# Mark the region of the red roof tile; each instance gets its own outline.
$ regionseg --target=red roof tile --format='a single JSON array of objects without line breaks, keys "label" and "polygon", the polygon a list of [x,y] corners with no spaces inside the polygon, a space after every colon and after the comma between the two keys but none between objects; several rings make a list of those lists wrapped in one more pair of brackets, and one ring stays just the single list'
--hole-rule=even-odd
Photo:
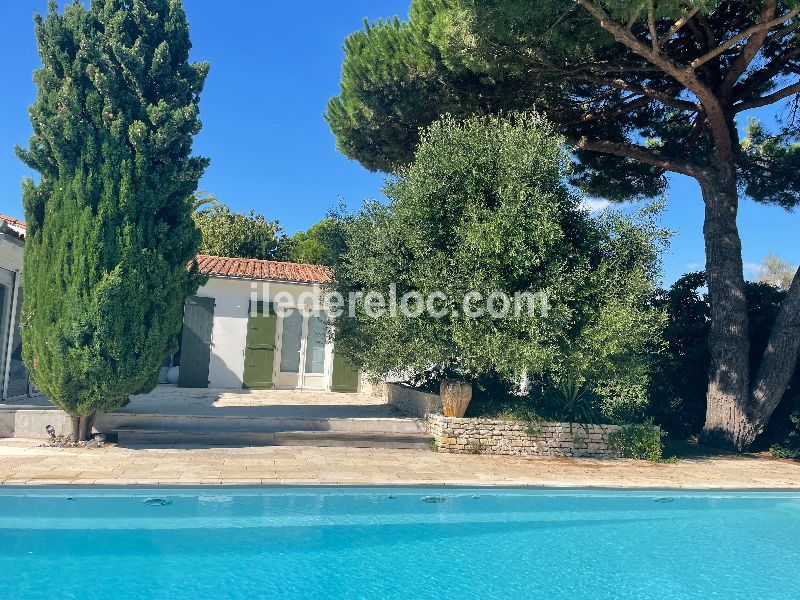
[{"label": "red roof tile", "polygon": [[[332,281],[332,273],[328,267],[317,265],[277,261],[226,257],[206,255],[197,255],[200,272],[209,276],[252,279],[259,280],[273,280],[308,283],[328,283]],[[19,230],[20,234],[24,236],[26,222],[4,215],[0,215],[0,220],[4,220],[13,228]]]},{"label": "red roof tile", "polygon": [[326,266],[267,260],[263,260],[202,255],[198,255],[197,259],[200,272],[208,276],[252,279],[259,280],[272,280],[307,283],[328,283],[332,281],[332,272]]},{"label": "red roof tile", "polygon": [[6,221],[10,227],[18,233],[24,236],[26,228],[26,223],[18,219],[8,216],[4,215],[0,215],[0,221]]}]

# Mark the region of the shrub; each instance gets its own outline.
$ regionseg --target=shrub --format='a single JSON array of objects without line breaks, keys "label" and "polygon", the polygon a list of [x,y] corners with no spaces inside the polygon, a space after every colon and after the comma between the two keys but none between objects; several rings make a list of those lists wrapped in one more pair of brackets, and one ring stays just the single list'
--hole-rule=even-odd
[{"label": "shrub", "polygon": [[[344,298],[363,298],[334,320],[338,349],[362,369],[380,376],[425,371],[434,366],[472,381],[488,373],[498,373],[510,382],[519,382],[527,374],[559,374],[558,380],[569,378],[582,383],[620,379],[630,373],[648,374],[653,346],[658,342],[665,317],[649,303],[659,274],[660,254],[669,235],[657,226],[657,206],[632,215],[610,211],[592,218],[563,179],[572,164],[552,126],[538,115],[512,115],[507,118],[474,118],[461,123],[445,117],[424,132],[413,163],[396,174],[383,190],[390,204],[368,203],[358,214],[338,216],[346,247],[335,263],[335,290]],[[376,320],[365,307],[368,291],[384,296],[393,288],[396,299],[428,297],[440,315],[422,310],[416,317],[397,309]],[[489,314],[481,300],[463,307],[465,298],[489,300],[498,291],[510,298],[525,294],[530,300],[500,316]],[[426,308],[418,298],[410,308]],[[481,315],[470,314],[479,305]]]},{"label": "shrub", "polygon": [[784,458],[800,460],[800,408],[797,408],[789,418],[790,423],[793,425],[794,429],[788,433],[782,442],[772,445],[769,449],[770,453],[779,458]]},{"label": "shrub", "polygon": [[651,419],[643,423],[627,425],[618,431],[610,434],[609,439],[609,449],[625,458],[636,458],[657,462],[661,460],[663,451],[663,446],[661,439],[665,434],[661,429],[655,426]]},{"label": "shrub", "polygon": [[775,444],[768,449],[772,455],[778,458],[783,458],[787,459],[800,460],[800,445],[793,447],[781,444]]}]

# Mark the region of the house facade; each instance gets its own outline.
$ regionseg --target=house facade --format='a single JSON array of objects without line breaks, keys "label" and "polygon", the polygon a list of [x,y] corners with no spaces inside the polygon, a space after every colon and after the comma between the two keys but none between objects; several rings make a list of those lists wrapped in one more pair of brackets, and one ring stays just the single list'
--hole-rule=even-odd
[{"label": "house facade", "polygon": [[272,261],[200,255],[198,259],[199,270],[209,279],[186,304],[181,342],[177,383],[181,387],[208,387],[224,389],[295,389],[357,392],[359,383],[358,372],[335,354],[326,316],[318,307],[323,287],[332,281],[330,271],[324,266]]},{"label": "house facade", "polygon": [[23,247],[25,232],[25,223],[10,217],[0,215],[0,398],[4,400],[27,396],[31,392],[27,371],[22,361],[22,339],[20,333],[20,318],[23,289],[22,285]]},{"label": "house facade", "polygon": [[[323,286],[331,282],[331,273],[325,266],[201,255],[197,257],[200,271],[209,279],[186,303],[179,353],[166,359],[164,371],[171,372],[178,387],[208,387],[224,389],[286,389],[355,392],[359,391],[359,373],[335,353],[325,313],[316,308]],[[22,279],[25,222],[0,215],[0,388],[3,400],[25,397],[33,392],[22,358],[22,338],[20,334],[20,318],[23,294]]]}]

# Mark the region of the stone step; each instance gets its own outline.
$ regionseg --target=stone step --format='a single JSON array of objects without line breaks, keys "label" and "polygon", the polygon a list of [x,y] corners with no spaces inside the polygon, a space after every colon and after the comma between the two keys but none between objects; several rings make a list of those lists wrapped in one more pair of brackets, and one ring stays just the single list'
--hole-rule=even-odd
[{"label": "stone step", "polygon": [[430,447],[433,437],[424,433],[359,432],[315,431],[279,431],[275,432],[255,431],[226,431],[209,429],[179,430],[163,428],[120,427],[114,430],[120,445],[164,446],[185,445],[229,446],[233,447],[250,446],[268,446],[272,445],[293,446],[417,449]]},{"label": "stone step", "polygon": [[261,432],[301,431],[324,431],[348,433],[375,433],[414,434],[427,433],[427,424],[425,420],[411,417],[360,417],[354,418],[257,416],[143,414],[112,413],[99,415],[93,425],[98,432],[109,433],[121,428],[152,429],[167,429],[175,431],[211,430],[220,431]]}]

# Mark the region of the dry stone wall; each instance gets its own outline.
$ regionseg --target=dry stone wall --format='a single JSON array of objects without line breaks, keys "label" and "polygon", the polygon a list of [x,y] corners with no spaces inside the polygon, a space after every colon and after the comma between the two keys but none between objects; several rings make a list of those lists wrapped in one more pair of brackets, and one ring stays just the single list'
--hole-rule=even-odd
[{"label": "dry stone wall", "polygon": [[431,414],[428,418],[430,434],[434,436],[439,452],[531,456],[545,456],[615,458],[620,457],[609,449],[609,437],[612,433],[620,431],[623,427],[614,425],[588,425],[551,422],[533,423],[475,418],[458,418]]}]

